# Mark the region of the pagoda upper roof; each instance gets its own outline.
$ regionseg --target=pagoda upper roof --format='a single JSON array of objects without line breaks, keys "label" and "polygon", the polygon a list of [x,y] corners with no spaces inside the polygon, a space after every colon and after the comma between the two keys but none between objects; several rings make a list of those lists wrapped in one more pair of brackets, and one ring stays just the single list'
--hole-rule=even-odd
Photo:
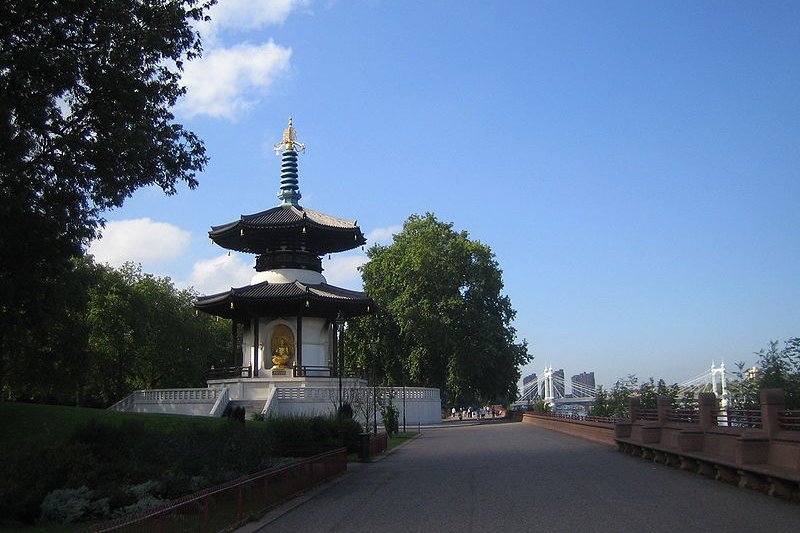
[{"label": "pagoda upper roof", "polygon": [[218,226],[212,226],[209,236],[217,244],[224,248],[242,252],[259,254],[284,247],[291,249],[303,248],[321,254],[345,251],[366,244],[366,239],[356,222],[339,218],[300,206],[288,204],[275,207],[258,213],[241,216],[239,220]]},{"label": "pagoda upper roof", "polygon": [[210,314],[230,319],[242,319],[258,316],[308,316],[334,318],[340,311],[346,319],[376,312],[376,303],[363,292],[349,290],[324,283],[316,284],[305,284],[299,281],[284,283],[265,282],[231,289],[227,291],[198,298],[195,304],[196,308]]}]

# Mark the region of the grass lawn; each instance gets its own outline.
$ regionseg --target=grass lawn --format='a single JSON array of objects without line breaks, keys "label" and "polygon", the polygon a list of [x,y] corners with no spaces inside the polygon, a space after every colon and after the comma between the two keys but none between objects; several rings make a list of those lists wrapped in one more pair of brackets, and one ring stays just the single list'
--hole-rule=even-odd
[{"label": "grass lawn", "polygon": [[415,432],[400,432],[390,437],[388,443],[388,448],[391,449],[395,448],[412,439],[418,436],[421,433]]}]

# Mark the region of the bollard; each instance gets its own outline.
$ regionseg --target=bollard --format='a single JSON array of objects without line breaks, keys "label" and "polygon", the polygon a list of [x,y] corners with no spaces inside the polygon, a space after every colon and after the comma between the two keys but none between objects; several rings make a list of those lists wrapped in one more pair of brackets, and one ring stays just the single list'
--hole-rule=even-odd
[{"label": "bollard", "polygon": [[762,427],[767,436],[771,438],[780,430],[779,416],[785,409],[785,395],[783,389],[764,389],[760,390],[761,407]]},{"label": "bollard", "polygon": [[701,430],[706,431],[717,425],[716,415],[717,407],[717,401],[716,394],[712,392],[704,392],[699,394],[698,399],[699,422]]},{"label": "bollard", "polygon": [[641,398],[637,396],[636,397],[632,397],[628,399],[629,404],[630,422],[635,422],[639,418],[641,406]]},{"label": "bollard", "polygon": [[657,398],[657,408],[658,424],[663,427],[668,423],[669,416],[672,409],[672,398],[666,395],[662,395]]},{"label": "bollard", "polygon": [[371,459],[370,441],[371,435],[370,433],[358,433],[359,443],[359,461],[364,462],[369,462]]}]

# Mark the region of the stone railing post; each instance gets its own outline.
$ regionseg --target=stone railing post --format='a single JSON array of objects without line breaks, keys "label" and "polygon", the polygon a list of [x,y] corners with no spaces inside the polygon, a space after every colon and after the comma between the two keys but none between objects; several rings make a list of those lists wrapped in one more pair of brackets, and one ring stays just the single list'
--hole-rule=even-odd
[{"label": "stone railing post", "polygon": [[762,428],[768,437],[775,435],[780,429],[779,420],[779,416],[785,409],[785,397],[783,389],[763,389],[760,391]]},{"label": "stone railing post", "polygon": [[672,398],[668,396],[662,395],[657,398],[657,410],[658,422],[661,427],[667,424],[670,413],[672,409]]},{"label": "stone railing post", "polygon": [[717,398],[714,392],[704,392],[699,394],[698,399],[698,412],[700,428],[704,431],[707,431],[716,425]]},{"label": "stone railing post", "polygon": [[634,422],[640,418],[641,401],[640,397],[636,396],[637,397],[631,397],[628,399],[629,405],[630,421]]}]

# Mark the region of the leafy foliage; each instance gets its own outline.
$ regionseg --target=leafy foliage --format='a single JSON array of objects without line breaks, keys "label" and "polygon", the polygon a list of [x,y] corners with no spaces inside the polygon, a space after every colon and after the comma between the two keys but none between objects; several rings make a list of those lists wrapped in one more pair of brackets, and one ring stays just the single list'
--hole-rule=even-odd
[{"label": "leafy foliage", "polygon": [[549,413],[553,411],[549,403],[545,402],[542,398],[537,396],[534,401],[529,404],[528,410],[538,413]]},{"label": "leafy foliage", "polygon": [[79,317],[63,316],[60,305],[73,297],[69,280],[70,260],[79,255],[102,223],[102,211],[119,206],[139,187],[154,185],[173,195],[181,182],[193,189],[197,184],[196,175],[207,163],[204,146],[197,136],[176,123],[170,109],[185,90],[179,82],[183,62],[198,56],[201,51],[199,36],[192,24],[202,18],[213,1],[191,0],[148,1],[116,0],[41,1],[7,0],[0,3],[0,131],[0,224],[4,229],[0,238],[0,375],[5,375],[16,362],[30,367],[49,366],[41,337],[55,325],[63,328],[62,337],[75,359],[65,366],[66,380],[75,380],[70,374],[81,368],[82,345],[69,339],[73,325],[82,327]]},{"label": "leafy foliage", "polygon": [[76,489],[57,489],[49,493],[44,499],[41,505],[41,519],[45,522],[72,523],[109,515],[109,499],[105,498],[98,500],[93,500],[94,494],[87,487],[83,486]]},{"label": "leafy foliage", "polygon": [[379,314],[358,320],[348,331],[347,360],[349,365],[370,368],[372,364],[378,364],[377,375],[382,383],[392,386],[403,384],[441,388],[447,405],[507,402],[516,398],[519,367],[530,360],[526,342],[515,343],[516,333],[511,323],[515,315],[509,298],[502,294],[502,273],[489,247],[479,242],[470,240],[467,231],[455,232],[452,224],[439,221],[432,213],[410,216],[390,246],[372,246],[368,251],[369,262],[362,267],[364,288],[380,305]]},{"label": "leafy foliage", "polygon": [[679,388],[677,384],[667,385],[664,380],[660,378],[656,383],[653,377],[639,385],[636,375],[630,375],[625,378],[618,379],[609,391],[599,386],[594,403],[589,412],[589,416],[612,417],[624,418],[630,415],[629,399],[637,395],[640,399],[640,406],[644,409],[656,409],[658,396],[668,396],[674,400],[678,399],[679,393]]},{"label": "leafy foliage", "polygon": [[170,280],[143,273],[140,268],[129,264],[117,269],[94,264],[90,258],[75,259],[62,277],[64,290],[58,313],[54,312],[45,326],[31,330],[30,335],[38,341],[29,347],[24,357],[13,358],[6,365],[7,372],[2,378],[3,395],[5,399],[104,406],[111,404],[133,390],[148,388],[203,386],[207,370],[212,366],[228,366],[230,359],[230,327],[228,321],[217,321],[206,315],[195,316],[193,305],[195,294],[191,291],[176,289]]},{"label": "leafy foliage", "polygon": [[317,416],[313,417],[299,416],[272,416],[259,420],[267,426],[272,439],[272,447],[274,455],[309,455],[328,449],[341,446],[347,447],[349,453],[357,452],[359,444],[358,436],[362,431],[362,426],[351,417],[339,418],[335,416]]},{"label": "leafy foliage", "polygon": [[399,411],[391,404],[381,405],[381,414],[384,426],[388,435],[391,436],[397,434],[399,430]]},{"label": "leafy foliage", "polygon": [[0,408],[5,430],[0,435],[0,452],[4,459],[4,468],[0,469],[0,530],[16,522],[31,523],[40,519],[71,522],[146,508],[285,461],[287,457],[305,456],[340,446],[342,439],[350,451],[357,451],[361,426],[351,418],[339,422],[335,417],[274,417],[262,422],[242,423],[204,417],[111,412],[105,410],[22,404],[2,402]]},{"label": "leafy foliage", "polygon": [[757,409],[760,403],[759,390],[765,388],[778,388],[784,390],[787,409],[800,409],[800,337],[794,337],[785,341],[782,347],[778,341],[771,341],[766,348],[755,353],[758,359],[754,369],[745,370],[743,362],[737,363],[737,370],[734,374],[736,378],[728,387],[732,407],[739,409]]},{"label": "leafy foliage", "polygon": [[[204,486],[225,481],[240,474],[266,467],[270,464],[270,439],[267,429],[200,417],[119,413],[93,409],[21,405],[4,402],[0,405],[5,419],[4,428],[17,437],[25,427],[25,446],[20,446],[17,438],[0,440],[5,467],[0,470],[0,516],[6,519],[32,523],[47,507],[50,518],[56,519],[57,510],[62,504],[69,515],[60,519],[78,520],[135,504],[143,498],[130,488],[149,481],[157,484],[150,496],[169,499],[194,491],[200,477]],[[53,432],[46,417],[63,415],[69,422]],[[50,497],[48,505],[41,507],[48,493]]]}]

